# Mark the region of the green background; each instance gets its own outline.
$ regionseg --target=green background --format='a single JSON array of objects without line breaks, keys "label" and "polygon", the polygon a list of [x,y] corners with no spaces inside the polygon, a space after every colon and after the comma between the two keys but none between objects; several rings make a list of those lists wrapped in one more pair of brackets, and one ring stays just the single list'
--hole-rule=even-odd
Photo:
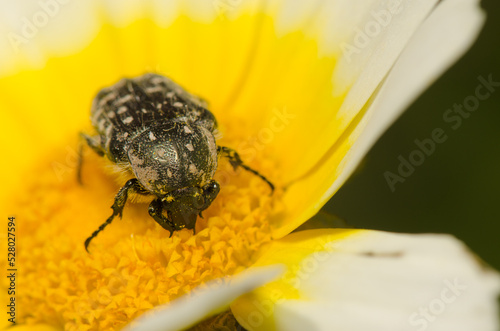
[{"label": "green background", "polygon": [[[357,171],[326,205],[323,210],[338,216],[354,227],[400,232],[421,233],[450,233],[462,240],[477,254],[495,269],[500,271],[500,87],[489,99],[480,102],[479,108],[454,131],[442,118],[444,112],[456,103],[461,104],[466,96],[473,95],[478,82],[477,77],[481,75],[486,78],[491,73],[494,81],[500,82],[500,0],[482,1],[482,6],[487,12],[486,25],[472,49],[423,94],[381,138],[365,158]],[[436,151],[425,160],[405,182],[396,184],[396,191],[392,193],[383,175],[386,170],[396,173],[399,163],[398,156],[402,154],[406,158],[416,147],[413,140],[431,137],[432,129],[443,128],[448,135],[448,140],[436,146]]]}]

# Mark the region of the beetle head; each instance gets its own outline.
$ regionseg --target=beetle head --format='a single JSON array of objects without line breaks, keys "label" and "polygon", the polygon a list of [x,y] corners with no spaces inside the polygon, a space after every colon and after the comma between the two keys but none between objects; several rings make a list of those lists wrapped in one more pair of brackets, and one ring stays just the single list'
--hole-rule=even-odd
[{"label": "beetle head", "polygon": [[193,229],[199,214],[201,217],[201,212],[209,207],[218,194],[220,189],[219,185],[215,180],[211,180],[209,183],[202,187],[191,187],[179,189],[173,192],[169,193],[166,197],[162,198],[163,206],[168,215],[168,220],[172,222],[175,225],[176,229],[180,229],[184,228]]}]

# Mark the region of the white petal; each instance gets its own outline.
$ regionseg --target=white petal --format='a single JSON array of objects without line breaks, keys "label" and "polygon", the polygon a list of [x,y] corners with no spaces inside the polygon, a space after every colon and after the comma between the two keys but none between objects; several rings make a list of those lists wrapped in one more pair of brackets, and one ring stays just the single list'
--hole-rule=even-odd
[{"label": "white petal", "polygon": [[352,135],[355,136],[359,135],[345,159],[345,169],[324,198],[331,196],[349,176],[363,157],[380,136],[417,97],[459,58],[468,50],[475,40],[484,23],[485,16],[478,6],[478,0],[449,0],[441,2],[414,35],[394,66],[366,111],[365,115]]},{"label": "white petal", "polygon": [[[341,44],[342,56],[336,69],[333,78],[335,88],[334,95],[341,95],[349,89],[345,102],[340,111],[341,115],[348,112],[359,111],[388,72],[401,52],[411,39],[414,33],[429,14],[437,2],[436,0],[414,1],[407,1],[401,0],[401,5],[395,9],[393,15],[387,10],[388,2],[378,1],[365,15],[363,24],[353,27],[350,37],[345,44]],[[387,20],[377,19],[376,13],[382,13],[382,11],[387,12]],[[356,47],[357,51],[350,52],[344,48],[348,46]]]},{"label": "white petal", "polygon": [[[322,112],[311,111],[304,120],[304,128],[311,122],[316,123],[316,131],[295,140],[283,134],[283,139],[288,139],[294,143],[298,143],[296,148],[302,152],[287,172],[288,180],[299,178],[321,161],[319,155],[325,155],[342,137],[362,111],[363,107],[381,83],[417,29],[433,9],[438,0],[425,0],[419,1],[399,0],[400,5],[395,7],[390,4],[395,1],[371,0],[344,0],[324,1],[319,5],[314,2],[303,5],[291,5],[292,0],[271,1],[270,15],[277,17],[276,28],[279,35],[298,29],[310,38],[317,40],[320,58],[333,58],[337,60],[331,76],[332,91],[329,97],[331,101],[336,100],[329,113],[330,117],[325,120]],[[311,145],[311,139],[323,142],[314,148],[304,148],[305,141]],[[288,127],[289,132],[298,129],[292,125]],[[288,24],[283,23],[285,18],[289,20]],[[356,49],[352,53],[345,49]],[[314,17],[305,17],[306,13]]]},{"label": "white petal", "polygon": [[154,18],[155,23],[162,27],[166,28],[178,17],[180,9],[180,1],[176,0],[152,0],[152,11],[151,13]]},{"label": "white petal", "polygon": [[283,267],[278,265],[267,267],[255,268],[237,275],[231,278],[219,279],[208,283],[196,289],[189,295],[176,300],[165,306],[156,308],[134,321],[124,330],[129,331],[171,331],[176,331],[189,327],[227,307],[231,302],[241,295],[267,283],[278,277],[283,271]]},{"label": "white petal", "polygon": [[95,12],[96,5],[94,1],[68,1],[46,0],[42,1],[26,0],[2,4],[0,15],[0,33],[6,37],[0,40],[0,47],[2,51],[0,55],[0,74],[6,74],[17,71],[17,65],[28,65],[35,68],[42,68],[48,57],[67,55],[89,43],[98,32],[99,24]]},{"label": "white petal", "polygon": [[115,0],[106,0],[99,2],[103,10],[106,17],[112,24],[116,26],[121,27],[125,26],[134,20],[144,15],[145,6],[144,5],[144,1],[138,0],[129,0],[125,1]]},{"label": "white petal", "polygon": [[276,0],[270,2],[271,7],[268,11],[273,12],[276,19],[275,28],[278,36],[283,36],[290,32],[296,31],[298,29],[307,33],[311,34],[311,18],[317,19],[318,11],[322,9],[325,1],[319,0],[302,1],[282,0]]},{"label": "white petal", "polygon": [[[420,330],[439,331],[469,331],[473,330],[496,331],[498,327],[498,307],[497,298],[500,291],[500,276],[485,266],[456,239],[446,235],[418,235],[396,234],[372,231],[362,231],[344,239],[323,244],[324,250],[309,254],[293,271],[295,277],[289,277],[273,288],[273,283],[266,285],[266,291],[279,298],[281,290],[284,294],[280,297],[287,298],[288,287],[293,287],[298,293],[298,299],[279,299],[274,307],[274,320],[277,330],[296,331],[308,330],[343,331],[371,330],[390,331]],[[271,299],[260,296],[258,301],[254,295],[249,303],[258,313],[261,306],[268,306]],[[251,316],[247,313],[234,312],[240,323],[250,330],[261,330],[241,316]],[[301,250],[301,241],[295,241],[295,250]],[[286,238],[290,244],[294,243],[293,234]],[[317,242],[322,242],[319,234]]]},{"label": "white petal", "polygon": [[213,21],[217,17],[218,13],[216,9],[215,4],[217,0],[213,1],[199,0],[184,0],[183,3],[185,6],[190,17],[196,21],[209,23]]}]

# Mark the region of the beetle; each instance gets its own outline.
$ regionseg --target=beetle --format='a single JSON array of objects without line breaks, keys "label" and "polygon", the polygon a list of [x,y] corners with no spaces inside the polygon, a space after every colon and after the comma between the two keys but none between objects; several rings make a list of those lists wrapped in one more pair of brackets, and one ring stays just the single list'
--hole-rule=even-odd
[{"label": "beetle", "polygon": [[[218,165],[218,157],[227,157],[234,170],[240,167],[256,175],[267,183],[273,192],[275,187],[268,179],[244,163],[236,151],[230,148],[216,145],[214,134],[217,128],[216,118],[208,109],[205,101],[189,93],[170,79],[161,75],[149,73],[132,79],[124,78],[114,85],[100,90],[94,99],[91,110],[91,122],[96,132],[93,136],[81,133],[82,140],[100,156],[106,157],[115,165],[117,169],[131,177],[119,190],[114,199],[111,216],[85,240],[84,246],[87,251],[91,240],[118,216],[121,218],[125,204],[130,195],[153,196],[148,211],[152,218],[172,235],[174,231],[185,228],[194,230],[197,218],[209,207],[219,193],[220,185],[213,177]],[[80,150],[80,159],[77,173],[78,179],[81,183],[82,143]]]}]

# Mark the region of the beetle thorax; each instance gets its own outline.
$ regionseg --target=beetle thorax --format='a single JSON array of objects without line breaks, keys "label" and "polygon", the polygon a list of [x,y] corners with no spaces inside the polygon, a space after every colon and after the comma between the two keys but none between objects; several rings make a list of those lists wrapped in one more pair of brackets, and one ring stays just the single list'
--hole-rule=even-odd
[{"label": "beetle thorax", "polygon": [[172,122],[154,127],[141,133],[132,139],[127,147],[127,154],[134,174],[144,187],[158,196],[164,195],[171,191],[185,187],[199,187],[204,185],[212,179],[217,167],[217,150],[213,134],[204,127],[181,122]]}]

